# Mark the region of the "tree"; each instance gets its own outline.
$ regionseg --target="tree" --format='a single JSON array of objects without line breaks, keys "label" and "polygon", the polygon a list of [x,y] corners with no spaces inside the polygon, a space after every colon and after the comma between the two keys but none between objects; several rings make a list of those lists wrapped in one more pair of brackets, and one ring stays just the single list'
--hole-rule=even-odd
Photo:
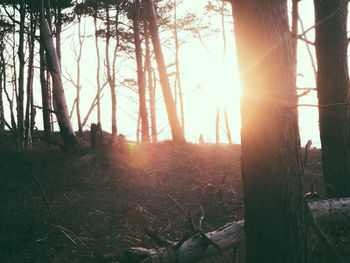
[{"label": "tree", "polygon": [[34,115],[33,96],[33,89],[34,67],[33,68],[34,60],[34,55],[35,33],[37,26],[38,16],[39,15],[32,10],[30,13],[30,34],[28,38],[29,54],[28,70],[27,77],[27,97],[26,101],[25,124],[25,146],[27,149],[31,149],[33,128],[34,119],[35,113]]},{"label": "tree", "polygon": [[97,120],[101,127],[101,112],[100,95],[101,91],[100,76],[100,54],[98,40],[97,20],[98,9],[97,2],[96,4],[95,2],[93,15],[94,27],[95,42],[97,61],[96,76],[97,92],[98,96],[97,97]]},{"label": "tree", "polygon": [[[60,129],[60,133],[65,146],[68,149],[74,149],[78,144],[76,137],[71,124],[70,120],[62,83],[60,66],[56,50],[53,43],[52,34],[47,20],[44,20],[44,0],[42,0],[42,4],[40,24],[40,30],[46,53],[48,69],[49,69],[52,78],[53,86],[53,90],[54,106],[55,112]],[[49,14],[46,15],[50,16]]]},{"label": "tree", "polygon": [[0,19],[0,27],[1,31],[0,36],[0,130],[3,130],[5,127],[4,102],[3,104],[3,91],[5,91],[6,81],[6,63],[4,55],[5,48],[4,39],[6,35],[10,30],[12,25],[8,23],[4,20]]},{"label": "tree", "polygon": [[349,85],[348,62],[347,50],[348,46],[347,31],[347,0],[314,0],[316,23],[321,23],[316,27],[315,36],[315,43],[318,68],[317,81],[317,88],[319,107],[319,120],[322,151],[323,171],[328,195],[332,197],[341,197],[350,196],[350,156],[349,149],[350,145],[349,130]]},{"label": "tree", "polygon": [[[119,37],[116,32],[117,42],[114,49],[112,65],[110,63],[109,56],[109,52],[111,33],[110,9],[108,1],[105,3],[106,21],[106,42],[105,49],[107,74],[108,82],[110,87],[111,93],[112,115],[112,121],[111,119],[112,129],[112,139],[113,143],[117,143],[117,132],[116,111],[116,86],[115,65],[119,43]],[[118,28],[119,15],[120,11],[116,10],[115,20],[115,25],[116,25],[115,29],[117,32]]]},{"label": "tree", "polygon": [[[77,80],[75,85],[76,87],[76,104],[75,102],[76,108],[76,112],[77,116],[78,126],[79,133],[82,133],[82,127],[80,109],[80,92],[81,88],[80,81],[80,63],[82,54],[83,46],[84,39],[81,34],[81,16],[82,16],[77,9],[79,9],[79,5],[77,5],[75,11],[77,15],[78,23],[78,38],[79,48],[77,53],[75,50],[75,54],[77,65]],[[85,32],[85,24],[84,26],[84,34]]]},{"label": "tree", "polygon": [[247,262],[271,262],[300,263],[305,262],[305,245],[304,204],[301,182],[302,169],[300,155],[300,144],[296,104],[297,98],[294,76],[294,66],[292,47],[292,36],[289,30],[288,19],[287,1],[265,0],[267,1],[251,0],[242,1],[236,0],[231,1],[233,11],[237,52],[243,92],[241,104],[242,124],[241,136],[242,154],[242,177],[244,185],[245,211],[245,226]]},{"label": "tree", "polygon": [[216,113],[216,144],[219,145],[220,139],[220,110],[218,106]]},{"label": "tree", "polygon": [[25,20],[25,16],[26,12],[25,7],[25,2],[24,0],[20,0],[19,3],[20,20],[19,37],[18,55],[19,61],[19,66],[18,87],[17,110],[18,138],[21,145],[22,145],[24,138],[24,66],[25,62],[24,57],[24,40]]},{"label": "tree", "polygon": [[224,109],[225,124],[226,128],[227,138],[230,145],[232,145],[232,141],[231,134],[229,126],[229,123],[226,109]]},{"label": "tree", "polygon": [[176,68],[175,87],[175,99],[176,97],[176,91],[178,88],[180,102],[181,116],[181,122],[183,133],[185,129],[184,116],[183,98],[182,89],[180,75],[179,56],[179,40],[178,35],[177,16],[177,5],[176,0],[174,0],[174,28],[175,48],[175,64]]},{"label": "tree", "polygon": [[41,86],[42,104],[43,124],[44,128],[44,135],[46,140],[49,140],[51,135],[51,115],[50,111],[51,107],[50,99],[50,89],[48,81],[45,76],[45,70],[46,66],[45,59],[45,47],[44,47],[42,34],[40,34],[40,40],[41,38],[39,50],[40,58],[40,84]]},{"label": "tree", "polygon": [[153,76],[154,71],[152,67],[151,60],[150,48],[149,37],[149,29],[148,22],[145,18],[144,24],[145,38],[145,69],[147,72],[148,87],[149,93],[150,114],[151,122],[151,129],[152,141],[153,143],[157,143],[157,132],[156,113],[156,101],[155,96],[156,80],[155,76]]},{"label": "tree", "polygon": [[142,135],[142,142],[149,142],[150,140],[149,133],[149,129],[148,116],[146,102],[146,93],[145,72],[143,69],[141,40],[140,37],[140,14],[141,10],[140,5],[140,0],[135,0],[134,4],[133,25],[134,38],[135,50],[137,69],[138,89],[139,97],[139,104],[140,119],[142,123],[141,133]]},{"label": "tree", "polygon": [[153,46],[158,67],[159,74],[162,90],[167,112],[172,134],[173,141],[176,143],[184,143],[185,141],[184,133],[181,127],[178,117],[175,104],[171,92],[169,80],[166,69],[163,55],[159,37],[158,27],[156,19],[156,13],[154,8],[154,4],[153,0],[147,0],[145,1],[148,12],[148,15],[149,27],[151,35]]}]

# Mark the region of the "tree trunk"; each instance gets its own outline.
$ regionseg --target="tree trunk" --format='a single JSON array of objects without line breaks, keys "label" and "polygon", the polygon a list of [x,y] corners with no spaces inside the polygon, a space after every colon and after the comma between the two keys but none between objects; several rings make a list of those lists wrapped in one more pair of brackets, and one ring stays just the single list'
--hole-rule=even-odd
[{"label": "tree trunk", "polygon": [[305,262],[305,243],[306,239],[304,221],[304,205],[301,180],[302,170],[298,124],[296,88],[294,78],[295,66],[292,49],[292,37],[289,31],[287,1],[276,1],[272,0],[264,1],[252,0],[240,1],[232,0],[234,19],[237,52],[243,90],[241,102],[242,126],[241,133],[242,157],[242,176],[244,188],[245,206],[245,224],[247,263],[260,262],[281,263],[300,263]]},{"label": "tree trunk", "polygon": [[141,125],[141,136],[142,142],[150,142],[148,116],[146,102],[145,76],[145,72],[143,70],[142,54],[142,50],[140,36],[140,31],[139,27],[140,21],[140,0],[135,0],[134,7],[134,12],[133,27],[134,35],[135,49],[137,68],[138,89],[139,97],[139,108],[142,127]]},{"label": "tree trunk", "polygon": [[327,185],[327,192],[330,197],[341,197],[350,196],[350,165],[349,146],[350,148],[349,133],[349,101],[349,85],[348,64],[347,49],[348,45],[347,32],[347,0],[314,0],[316,23],[336,12],[333,16],[324,21],[316,27],[315,40],[316,53],[318,68],[317,81],[318,99],[319,105],[325,105],[339,103],[342,105],[325,107],[319,107],[319,120],[322,151],[323,170],[325,181]]},{"label": "tree trunk", "polygon": [[95,10],[94,17],[94,21],[95,37],[95,41],[97,60],[96,78],[97,84],[97,95],[98,93],[97,102],[97,118],[98,124],[102,125],[101,124],[101,113],[100,96],[101,92],[100,75],[100,55],[98,41],[97,22],[97,7]]},{"label": "tree trunk", "polygon": [[[98,98],[99,100],[100,98],[100,93],[97,93],[95,97],[90,105],[90,107],[82,123],[82,128],[84,128],[89,118],[89,117],[93,110],[97,105]],[[105,83],[100,90],[100,92],[102,92],[104,88],[106,83]],[[100,128],[102,129],[101,125],[100,123]],[[97,124],[99,124],[98,122]]]},{"label": "tree trunk", "polygon": [[[292,0],[292,22],[291,31],[293,39],[292,46],[293,57],[294,61],[293,63],[296,65],[297,63],[297,49],[298,37],[297,39],[298,33],[298,25],[299,17],[298,6],[298,2],[301,0]],[[296,66],[295,68],[295,82],[296,80]]]},{"label": "tree trunk", "polygon": [[[208,258],[217,255],[221,252],[217,248],[212,245],[206,244],[204,240],[198,237],[196,238],[192,238],[186,241],[178,248],[176,247],[176,243],[169,246],[155,249],[148,249],[136,247],[134,248],[130,248],[126,253],[126,260],[133,262],[160,262],[164,263],[176,262],[183,263],[187,262],[191,263],[196,262],[204,258]],[[330,223],[337,221],[347,222],[350,218],[350,198],[343,199],[333,199],[314,202],[309,204],[309,208],[317,222],[321,224]],[[215,231],[206,233],[206,236],[223,251],[232,248],[238,247],[244,240],[244,220],[240,221],[229,223]]]},{"label": "tree trunk", "polygon": [[226,109],[224,109],[224,113],[225,121],[227,136],[229,144],[232,145],[232,141],[231,134],[229,126],[228,118]]},{"label": "tree trunk", "polygon": [[24,40],[25,18],[25,4],[24,0],[20,0],[20,21],[19,44],[18,49],[19,65],[18,88],[17,108],[17,112],[18,138],[21,145],[21,147],[24,140],[24,68],[25,64],[24,57]]},{"label": "tree trunk", "polygon": [[168,116],[168,118],[171,129],[173,141],[176,143],[185,143],[185,139],[184,134],[179,121],[173,97],[171,91],[170,84],[165,64],[159,37],[158,27],[156,19],[156,14],[153,0],[147,0],[148,20],[152,39],[153,47],[158,67],[159,75],[162,89]]},{"label": "tree trunk", "polygon": [[[11,99],[6,87],[7,81],[6,76],[6,72],[5,70],[1,73],[3,74],[2,77],[3,77],[2,82],[3,85],[2,88],[6,96],[9,106],[11,122],[11,126],[7,128],[9,128],[16,137],[17,135],[17,126],[14,113],[13,110],[13,95]],[[15,65],[13,68],[14,79],[13,83],[15,87],[16,86],[15,67]],[[3,52],[1,55],[1,60],[5,69],[5,60]],[[14,59],[15,58],[15,54],[11,57]],[[12,90],[16,89],[15,88],[14,86]],[[15,64],[15,59],[14,61],[14,66]]]},{"label": "tree trunk", "polygon": [[[181,80],[180,75],[179,56],[179,43],[178,38],[177,21],[177,17],[176,0],[174,2],[174,28],[175,48],[175,55],[176,75],[176,79],[175,83],[176,83],[179,95],[180,104],[181,116],[181,126],[184,134],[185,129],[184,118],[183,98],[182,91]],[[176,86],[175,88],[175,99],[176,97]]]},{"label": "tree trunk", "polygon": [[57,7],[56,25],[56,35],[55,33],[56,39],[56,45],[57,55],[60,67],[61,67],[61,40],[62,22],[62,9],[59,7]]},{"label": "tree trunk", "polygon": [[219,108],[217,108],[216,117],[216,144],[218,145],[220,142],[220,123],[219,125],[220,119],[220,112]]},{"label": "tree trunk", "polygon": [[[112,140],[113,144],[117,144],[117,133],[116,112],[116,93],[115,88],[116,90],[115,77],[115,69],[114,64],[115,66],[116,53],[118,44],[117,43],[115,48],[112,67],[112,71],[111,68],[109,57],[109,45],[111,35],[110,28],[110,24],[109,7],[107,2],[105,9],[106,9],[106,25],[107,29],[106,36],[106,63],[108,82],[110,87],[111,93],[112,114],[112,118],[111,122],[112,126]],[[117,31],[118,22],[116,18],[116,29]],[[117,19],[118,17],[119,13],[117,10],[116,17]]]},{"label": "tree trunk", "polygon": [[34,66],[33,68],[34,56],[35,33],[37,24],[37,18],[34,18],[33,14],[31,14],[30,29],[31,27],[30,36],[28,37],[29,55],[28,69],[27,78],[27,99],[26,103],[25,124],[25,147],[28,149],[32,148],[31,147],[31,142],[32,138],[31,129],[32,123],[31,119],[32,115],[32,108],[33,86]]},{"label": "tree trunk", "polygon": [[54,107],[57,119],[60,129],[60,133],[65,146],[68,149],[73,149],[78,145],[70,120],[62,83],[60,67],[55,48],[53,42],[52,35],[50,31],[48,23],[41,18],[40,25],[41,35],[42,35],[46,52],[48,67],[52,78],[53,86]]},{"label": "tree trunk", "polygon": [[78,36],[79,50],[77,56],[77,75],[76,94],[76,109],[78,125],[78,129],[79,133],[82,133],[82,131],[81,116],[80,111],[80,92],[81,88],[80,83],[80,63],[82,52],[83,45],[83,41],[81,37],[81,32],[80,28],[81,24],[81,18],[79,15],[78,20]]},{"label": "tree trunk", "polygon": [[45,60],[45,54],[43,40],[41,35],[40,48],[39,52],[40,54],[40,79],[42,98],[42,107],[44,130],[44,135],[46,140],[49,140],[51,135],[51,129],[49,108],[49,98],[47,82],[45,76],[45,69],[46,65]]},{"label": "tree trunk", "polygon": [[149,28],[148,23],[145,19],[144,23],[145,27],[145,45],[146,49],[145,54],[145,68],[148,74],[148,78],[149,100],[150,106],[151,126],[152,142],[157,144],[157,133],[156,114],[156,107],[155,102],[156,104],[155,95],[155,85],[153,85],[153,71],[151,63],[151,59],[149,41]]},{"label": "tree trunk", "polygon": [[4,130],[5,126],[4,112],[3,101],[3,95],[2,97],[3,89],[3,72],[2,70],[4,69],[1,69],[0,72],[0,130]]},{"label": "tree trunk", "polygon": [[4,108],[3,99],[3,91],[5,88],[6,87],[2,86],[6,84],[4,80],[5,80],[6,68],[5,66],[4,53],[5,46],[3,42],[3,35],[0,35],[0,130],[4,130],[5,126]]}]

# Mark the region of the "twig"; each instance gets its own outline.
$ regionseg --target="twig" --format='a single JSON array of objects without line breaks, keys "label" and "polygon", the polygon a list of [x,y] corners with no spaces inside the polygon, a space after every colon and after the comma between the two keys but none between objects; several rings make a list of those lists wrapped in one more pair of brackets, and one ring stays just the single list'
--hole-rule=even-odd
[{"label": "twig", "polygon": [[175,199],[168,194],[167,193],[168,198],[175,204],[179,207],[181,211],[184,215],[187,220],[192,232],[193,232],[193,234],[197,233],[198,232],[195,226],[193,221],[193,217],[192,214],[187,212]]},{"label": "twig", "polygon": [[334,16],[335,15],[340,11],[346,7],[347,7],[347,5],[349,1],[350,0],[347,0],[342,7],[338,8],[332,13],[326,17],[322,19],[306,30],[302,32],[302,33],[296,36],[298,38],[303,36],[313,29],[319,26],[319,25],[323,23]]},{"label": "twig", "polygon": [[175,204],[179,207],[181,211],[187,219],[188,216],[188,213],[186,211],[173,197],[168,194],[167,193],[167,197]]},{"label": "twig", "polygon": [[[310,49],[309,44],[308,42],[305,42],[307,50],[308,53],[311,61],[312,67],[314,72],[315,80],[317,80],[317,71],[315,63],[313,57],[312,53]],[[302,31],[304,31],[304,28],[303,23],[299,15],[298,16],[298,17]],[[307,40],[307,38],[305,34],[304,38]]]},{"label": "twig", "polygon": [[297,90],[308,90],[317,91],[317,88],[297,88]]},{"label": "twig", "polygon": [[332,103],[330,104],[321,105],[307,104],[298,104],[297,107],[314,107],[325,108],[339,106],[346,106],[350,104],[348,103]]},{"label": "twig", "polygon": [[34,172],[33,167],[30,167],[31,172],[30,173],[31,176],[37,185],[44,201],[45,205],[47,209],[53,217],[53,213],[51,209],[48,201],[43,191],[40,183],[37,177],[35,176]]},{"label": "twig", "polygon": [[309,89],[305,91],[298,95],[296,96],[299,98],[303,96],[305,96],[310,93],[311,89]]},{"label": "twig", "polygon": [[56,114],[56,111],[52,110],[48,108],[43,108],[42,106],[34,105],[33,106],[34,108],[38,108],[39,109],[48,111],[48,112]]},{"label": "twig", "polygon": [[313,45],[314,47],[315,43],[311,41],[310,41],[307,39],[300,36],[299,38],[298,36],[298,39],[305,42],[310,45]]},{"label": "twig", "polygon": [[[76,240],[78,240],[79,242],[83,244],[79,238],[79,237],[76,236],[73,232],[66,228],[62,226],[58,225],[51,224],[51,226],[52,226],[59,230],[71,241],[76,245],[78,246],[80,244],[78,244]],[[73,237],[72,237],[67,233],[69,232],[71,233]],[[77,239],[75,240],[73,239]]]}]

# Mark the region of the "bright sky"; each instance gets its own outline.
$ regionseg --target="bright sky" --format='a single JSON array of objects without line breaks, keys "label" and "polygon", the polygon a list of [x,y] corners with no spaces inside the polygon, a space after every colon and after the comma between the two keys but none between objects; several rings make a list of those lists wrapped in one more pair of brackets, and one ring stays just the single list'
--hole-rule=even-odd
[{"label": "bright sky", "polygon": [[[203,133],[204,141],[215,142],[215,120],[217,107],[221,108],[220,123],[221,132],[220,137],[221,142],[227,142],[225,131],[223,108],[227,109],[230,127],[234,143],[240,143],[240,107],[239,102],[241,90],[235,52],[234,36],[231,16],[226,16],[225,22],[227,49],[224,57],[223,50],[223,40],[221,32],[211,34],[204,39],[207,50],[198,39],[181,39],[187,41],[180,49],[180,68],[184,98],[185,118],[185,133],[187,141],[198,142],[199,135]],[[117,90],[117,118],[118,132],[125,134],[128,140],[135,140],[138,105],[136,95],[126,88],[118,85]],[[85,116],[96,90],[96,56],[93,38],[86,40],[84,44],[81,73],[82,85],[82,95],[85,99],[81,104],[82,119]],[[316,108],[301,108],[299,114],[302,145],[309,139],[313,139],[314,146],[320,146],[318,132],[318,114]],[[304,43],[299,41],[298,54],[298,73],[303,74],[298,79],[298,87],[315,87],[315,80],[309,57]],[[77,45],[77,35],[71,30],[67,30],[63,39],[67,39],[63,44],[63,75],[67,71],[75,78],[76,67],[72,53],[72,45]],[[314,24],[313,9],[312,1],[300,1],[300,15],[306,29]],[[157,117],[158,131],[162,130],[168,123],[159,84],[156,91],[157,99]],[[134,61],[126,61],[120,58],[118,63],[122,70],[117,73],[117,78],[123,78],[136,77],[136,66]],[[106,86],[103,99],[103,129],[110,131],[110,88]],[[179,13],[187,10],[201,14],[207,1],[186,1]],[[74,99],[76,89],[66,82],[65,87],[68,104],[70,109]],[[313,90],[310,95],[303,97],[299,103],[306,103],[317,104],[316,95]],[[167,65],[174,62],[174,54],[164,47],[163,49]],[[159,139],[171,139],[169,126],[159,135]],[[220,15],[211,21],[221,29]],[[93,34],[92,27],[87,21],[86,34]],[[88,124],[96,121],[96,113],[94,112]],[[104,55],[104,43],[100,43],[100,52]],[[313,30],[307,36],[309,40],[313,41]],[[185,33],[179,32],[179,38],[184,37]],[[76,118],[74,114],[73,123],[76,128]]]}]

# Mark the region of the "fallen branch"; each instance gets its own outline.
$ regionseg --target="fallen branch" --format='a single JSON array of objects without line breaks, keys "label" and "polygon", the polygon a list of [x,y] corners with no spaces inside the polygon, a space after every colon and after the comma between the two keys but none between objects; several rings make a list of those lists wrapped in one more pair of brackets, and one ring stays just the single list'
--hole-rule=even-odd
[{"label": "fallen branch", "polygon": [[[211,244],[201,237],[195,237],[185,241],[180,247],[175,243],[166,247],[151,249],[136,247],[128,249],[125,253],[125,262],[152,262],[156,263],[179,262],[196,262],[204,258],[208,258],[218,254],[219,250],[212,244],[215,244],[219,247],[221,251],[238,247],[240,243],[244,240],[244,220],[241,221],[229,223],[213,232],[206,233],[206,236],[211,240]],[[322,224],[337,219],[350,220],[350,198],[343,198],[341,199],[331,199],[309,203],[308,205],[313,216],[317,221],[317,222]]]}]

